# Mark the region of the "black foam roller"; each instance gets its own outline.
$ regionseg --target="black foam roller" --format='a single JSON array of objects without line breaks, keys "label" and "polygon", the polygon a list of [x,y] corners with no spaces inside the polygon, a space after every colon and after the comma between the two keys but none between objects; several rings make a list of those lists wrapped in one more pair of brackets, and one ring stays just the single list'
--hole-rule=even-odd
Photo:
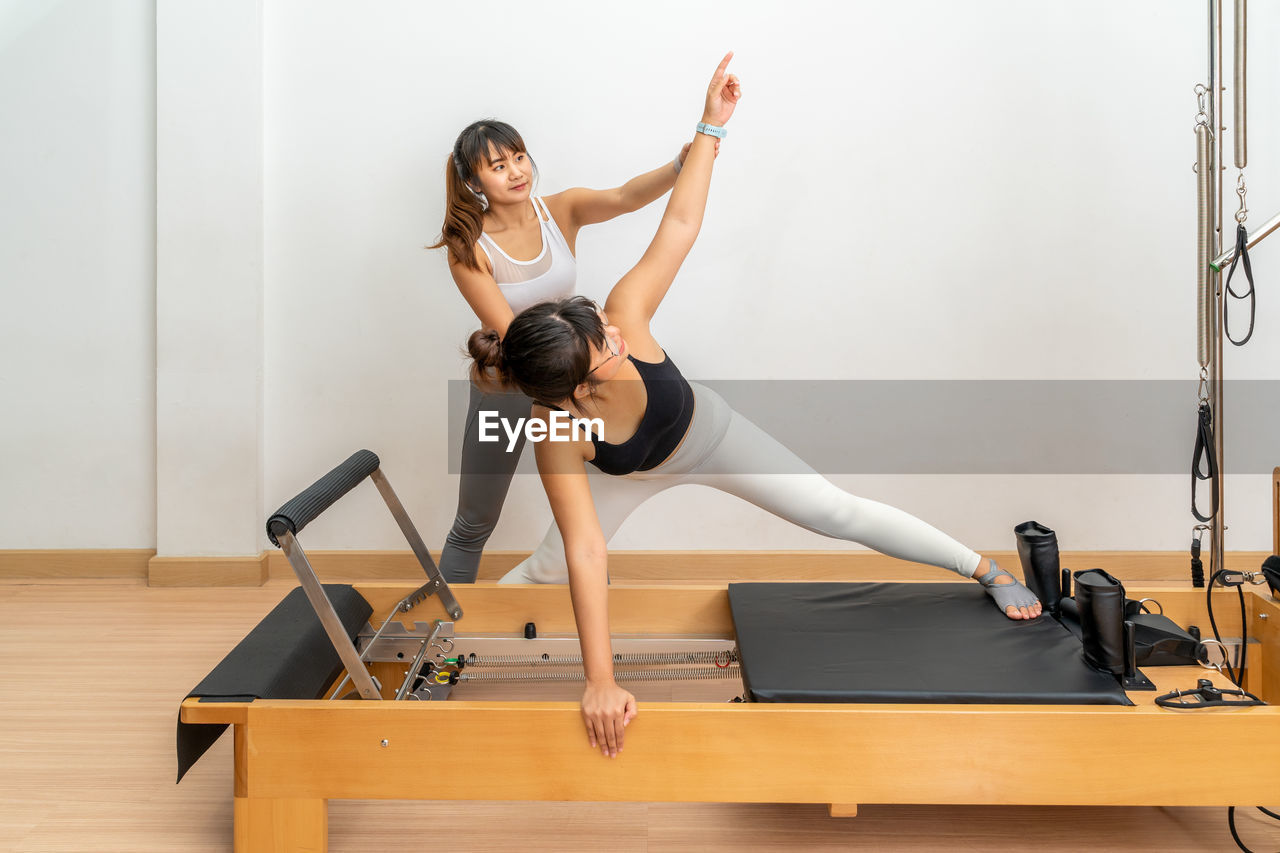
[{"label": "black foam roller", "polygon": [[353,488],[378,469],[380,463],[376,454],[367,449],[358,451],[278,509],[268,520],[266,527],[271,543],[279,547],[278,536],[287,531],[295,535]]}]

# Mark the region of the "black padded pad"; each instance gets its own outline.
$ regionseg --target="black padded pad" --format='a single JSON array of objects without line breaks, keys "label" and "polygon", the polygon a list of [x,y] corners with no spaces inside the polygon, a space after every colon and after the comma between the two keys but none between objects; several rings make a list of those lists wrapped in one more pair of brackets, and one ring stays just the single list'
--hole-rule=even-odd
[{"label": "black padded pad", "polygon": [[[343,669],[342,662],[300,586],[290,592],[206,677],[187,697],[200,697],[205,701],[251,701],[255,699],[317,699]],[[179,719],[177,730],[178,782],[227,728],[226,724],[186,724]],[[372,614],[372,606],[350,585],[328,584],[322,586],[350,639],[354,639]]]},{"label": "black padded pad", "polygon": [[759,702],[1054,704],[1132,705],[1116,678],[1086,666],[1079,640],[1047,615],[1034,620],[1008,620],[976,583],[739,583],[728,588],[744,683],[750,697]]}]

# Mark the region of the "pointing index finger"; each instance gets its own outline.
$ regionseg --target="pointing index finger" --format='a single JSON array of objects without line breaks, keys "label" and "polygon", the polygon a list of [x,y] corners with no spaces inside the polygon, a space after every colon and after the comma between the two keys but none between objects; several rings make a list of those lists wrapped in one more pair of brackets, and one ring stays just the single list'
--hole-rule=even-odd
[{"label": "pointing index finger", "polygon": [[729,51],[720,62],[717,68],[714,76],[717,80],[723,77],[726,68],[734,54],[733,51]]}]

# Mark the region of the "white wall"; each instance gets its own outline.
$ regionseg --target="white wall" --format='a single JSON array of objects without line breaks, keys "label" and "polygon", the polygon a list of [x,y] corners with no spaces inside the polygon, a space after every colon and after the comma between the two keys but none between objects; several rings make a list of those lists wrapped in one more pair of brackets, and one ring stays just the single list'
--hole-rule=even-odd
[{"label": "white wall", "polygon": [[253,554],[259,550],[264,516],[261,488],[262,441],[263,194],[262,0],[185,0],[158,8],[156,73],[157,111],[156,203],[158,214],[156,249],[157,552],[160,556]]},{"label": "white wall", "polygon": [[[502,1],[475,7],[418,4],[270,3],[266,10],[267,504],[284,499],[357,446],[374,448],[428,541],[438,546],[452,517],[456,478],[446,475],[445,383],[464,374],[457,348],[476,323],[449,280],[443,256],[420,249],[437,235],[443,208],[443,162],[458,129],[477,117],[495,115],[519,127],[542,169],[541,191],[614,184],[670,158],[696,122],[706,80],[722,50],[733,47],[746,94],[720,156],[702,235],[656,322],[656,335],[694,378],[1175,379],[1195,375],[1193,85],[1205,76],[1204,3],[938,3],[738,3],[731,10],[672,2],[632,7],[583,2],[538,6]],[[1186,476],[840,476],[849,490],[907,507],[978,548],[1011,547],[1010,525],[1033,516],[1059,527],[1074,548],[1184,548],[1190,525]],[[617,548],[839,547],[730,499],[692,487],[662,495],[639,512],[614,541]],[[1280,36],[1280,11],[1254,6],[1250,180],[1259,219],[1280,203],[1280,105],[1277,59],[1262,47]],[[661,212],[657,206],[579,236],[579,289],[600,298],[643,250]],[[332,547],[399,547],[399,535],[370,489],[309,529],[308,541]],[[1263,549],[1270,543],[1268,478],[1237,476],[1228,479],[1229,547]],[[525,548],[537,540],[550,516],[535,477],[518,477],[491,548]],[[1229,377],[1277,378],[1280,315],[1264,302],[1256,341],[1229,356]]]},{"label": "white wall", "polygon": [[[707,77],[724,48],[734,48],[746,95],[722,150],[703,232],[654,328],[689,376],[704,379],[1180,379],[1194,376],[1193,85],[1205,78],[1205,14],[1201,0],[1032,4],[1003,0],[894,3],[739,3],[726,10],[679,3],[436,4],[277,0],[165,5],[176,36],[161,43],[157,76],[151,2],[0,2],[0,273],[7,310],[0,312],[5,488],[0,491],[0,548],[161,547],[162,553],[251,553],[264,546],[260,516],[360,446],[375,449],[427,541],[438,548],[452,515],[456,480],[447,470],[446,383],[464,375],[458,348],[475,321],[451,284],[442,254],[422,249],[440,231],[443,159],[460,127],[489,114],[519,126],[543,170],[540,191],[615,184],[668,160],[693,131]],[[1010,547],[1009,525],[1033,516],[1057,527],[1069,548],[1183,549],[1190,529],[1186,476],[844,476],[841,485],[917,513],[979,549]],[[659,496],[614,541],[620,548],[839,547],[723,497],[688,488]],[[1254,225],[1280,206],[1280,54],[1280,9],[1255,3],[1251,17],[1250,186]],[[642,252],[661,213],[659,206],[583,232],[579,240],[580,291],[599,298]],[[309,548],[405,547],[372,488],[365,486],[306,531]],[[1255,252],[1263,292],[1256,340],[1228,354],[1228,377],[1280,379],[1280,315],[1264,287],[1279,244]],[[1228,477],[1229,548],[1270,547],[1268,477]],[[491,548],[531,548],[550,516],[536,478],[518,477]],[[181,49],[197,49],[202,26],[229,77],[205,79],[181,97]],[[156,157],[156,87],[165,99],[160,125],[193,156]],[[232,117],[223,149],[184,135],[212,117]],[[160,296],[182,294],[156,321],[155,232],[162,234]],[[201,304],[219,269],[249,276]],[[261,96],[261,150],[252,151],[254,103]],[[165,209],[185,191],[199,210]],[[262,226],[254,228],[254,187],[260,187]],[[192,228],[220,228],[204,243]],[[156,335],[173,358],[156,359]]]},{"label": "white wall", "polygon": [[0,8],[0,413],[0,548],[147,548],[155,541],[154,323],[155,179],[154,3],[149,0],[97,0],[4,2]]}]

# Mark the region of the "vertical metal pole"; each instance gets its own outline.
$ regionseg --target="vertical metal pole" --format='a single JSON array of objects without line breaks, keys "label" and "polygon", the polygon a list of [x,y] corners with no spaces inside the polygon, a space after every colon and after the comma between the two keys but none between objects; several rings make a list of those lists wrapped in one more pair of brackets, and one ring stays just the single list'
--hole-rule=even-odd
[{"label": "vertical metal pole", "polygon": [[1235,165],[1237,169],[1244,169],[1247,164],[1247,124],[1246,107],[1247,45],[1247,0],[1234,0],[1234,42],[1233,59],[1234,73],[1233,84],[1234,118],[1233,137],[1234,141]]},{"label": "vertical metal pole", "polygon": [[[1213,402],[1215,452],[1218,464],[1218,508],[1213,517],[1210,574],[1224,567],[1225,541],[1225,487],[1223,353],[1223,305],[1222,274],[1211,270],[1211,281],[1214,294],[1214,306],[1211,387]],[[1211,153],[1213,184],[1213,213],[1214,255],[1221,254],[1223,242],[1222,151],[1223,118],[1222,35],[1222,0],[1209,0],[1210,28],[1210,125],[1214,131]]]}]

